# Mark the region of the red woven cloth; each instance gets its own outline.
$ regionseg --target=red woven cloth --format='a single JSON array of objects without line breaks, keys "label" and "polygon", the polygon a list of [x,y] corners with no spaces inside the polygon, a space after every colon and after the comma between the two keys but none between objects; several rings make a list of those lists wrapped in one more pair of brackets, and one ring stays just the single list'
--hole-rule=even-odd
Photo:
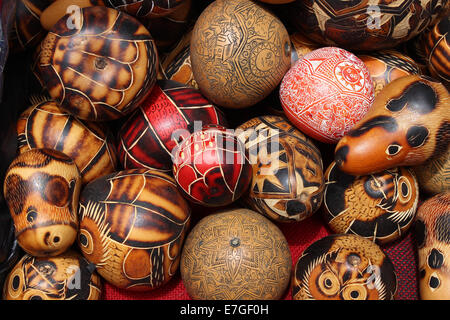
[{"label": "red woven cloth", "polygon": [[[418,294],[417,271],[415,241],[413,234],[410,230],[400,239],[393,243],[382,246],[383,251],[390,258],[394,265],[398,280],[397,300],[418,300]],[[278,224],[288,241],[291,252],[293,263],[293,267],[304,250],[315,241],[331,233],[322,220],[320,214],[316,214],[302,222],[286,224]],[[179,271],[165,286],[149,292],[133,292],[117,288],[105,282],[102,299],[106,300],[189,300],[190,298],[185,289]],[[287,290],[284,296],[284,300],[292,300],[291,290]]]}]

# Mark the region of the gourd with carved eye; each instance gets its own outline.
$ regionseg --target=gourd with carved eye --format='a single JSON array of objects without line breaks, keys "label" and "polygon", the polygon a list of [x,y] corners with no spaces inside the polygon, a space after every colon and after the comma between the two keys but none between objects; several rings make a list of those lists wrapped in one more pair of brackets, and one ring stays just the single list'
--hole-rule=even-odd
[{"label": "gourd with carved eye", "polygon": [[55,257],[36,257],[26,254],[21,259],[10,272],[5,282],[3,290],[3,298],[6,300],[99,300],[101,293],[101,282],[100,278],[95,271],[95,266],[91,265],[81,254],[72,250],[68,251]]},{"label": "gourd with carved eye", "polygon": [[411,75],[399,78],[391,82],[376,96],[373,104],[369,111],[338,143],[335,150],[335,161],[341,170],[351,175],[365,175],[400,166],[414,166],[422,164],[428,160],[438,156],[447,150],[450,139],[450,110],[448,106],[450,102],[450,95],[444,85],[428,77],[415,75]]},{"label": "gourd with carved eye", "polygon": [[78,243],[82,253],[88,261],[96,265],[98,273],[107,281],[119,288],[133,290],[149,290],[157,288],[168,282],[177,271],[181,251],[186,231],[189,227],[190,219],[190,209],[186,201],[178,190],[176,183],[172,177],[158,171],[141,169],[129,169],[104,176],[91,182],[84,188],[80,197],[80,229],[78,239]]},{"label": "gourd with carved eye", "polygon": [[332,230],[337,233],[353,233],[384,245],[399,238],[410,228],[415,216],[419,198],[418,184],[412,171],[405,167],[394,168],[370,175],[356,177],[342,172],[333,161],[325,173],[326,183],[324,199],[325,206],[323,211],[325,219]]},{"label": "gourd with carved eye", "polygon": [[356,235],[344,234],[327,236],[311,244],[303,253],[296,263],[293,275],[292,296],[294,300],[382,300],[394,299],[397,288],[397,280],[393,264],[378,245],[369,240]]},{"label": "gourd with carved eye", "polygon": [[444,192],[436,195],[426,200],[420,207],[417,214],[416,227],[416,236],[418,248],[418,256],[419,282],[420,298],[423,300],[450,300],[450,265],[449,261],[450,255],[450,192]]},{"label": "gourd with carved eye", "polygon": [[78,227],[78,219],[77,214],[79,193],[81,186],[81,177],[77,167],[73,160],[66,155],[58,151],[50,149],[32,149],[21,154],[15,158],[7,170],[4,183],[4,190],[5,198],[14,222],[16,236],[19,244],[26,252],[35,256],[52,256],[60,254],[69,248],[76,238]]}]

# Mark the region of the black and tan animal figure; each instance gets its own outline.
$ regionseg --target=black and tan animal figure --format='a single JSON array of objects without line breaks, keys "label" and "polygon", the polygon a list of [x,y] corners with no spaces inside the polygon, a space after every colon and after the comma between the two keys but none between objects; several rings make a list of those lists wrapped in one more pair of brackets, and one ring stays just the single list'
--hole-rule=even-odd
[{"label": "black and tan animal figure", "polygon": [[338,143],[335,150],[335,161],[342,171],[355,175],[365,175],[400,166],[412,166],[419,165],[431,158],[439,155],[446,150],[450,140],[450,95],[443,84],[425,76],[412,75],[397,79],[387,85],[377,96],[368,112]]},{"label": "black and tan animal figure", "polygon": [[417,213],[416,226],[416,235],[418,250],[419,283],[420,297],[423,300],[450,300],[450,196],[450,192],[445,193],[441,193],[425,201],[420,207]]},{"label": "black and tan animal figure", "polygon": [[78,220],[77,216],[78,200],[81,187],[81,176],[75,163],[70,157],[58,151],[51,149],[32,149],[17,156],[8,168],[4,182],[4,193],[9,210],[14,222],[16,236],[20,246],[28,253],[34,256],[55,256],[67,250],[75,241],[78,229]]}]

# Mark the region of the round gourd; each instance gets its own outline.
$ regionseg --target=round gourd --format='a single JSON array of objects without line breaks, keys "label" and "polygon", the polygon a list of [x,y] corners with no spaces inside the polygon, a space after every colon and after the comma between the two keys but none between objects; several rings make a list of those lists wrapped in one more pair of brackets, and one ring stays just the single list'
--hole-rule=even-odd
[{"label": "round gourd", "polygon": [[14,222],[16,237],[20,246],[28,253],[34,256],[55,256],[67,250],[75,241],[78,229],[78,219],[77,214],[79,193],[81,188],[81,178],[78,168],[72,159],[66,155],[58,151],[50,149],[32,149],[17,156],[10,165],[6,173],[3,187],[5,198]]},{"label": "round gourd", "polygon": [[398,239],[409,230],[415,217],[419,199],[419,187],[414,173],[407,168],[402,167],[385,170],[375,174],[364,176],[354,176],[343,173],[333,162],[328,168],[325,174],[324,208],[323,213],[326,222],[335,233],[348,233],[355,234],[376,242],[381,245]]},{"label": "round gourd", "polygon": [[226,126],[226,120],[222,112],[201,95],[200,91],[177,82],[168,80],[159,80],[148,97],[122,126],[118,134],[118,151],[120,160],[124,168],[145,168],[171,172],[172,168],[172,150],[193,132],[201,129],[203,125],[214,124]]},{"label": "round gourd", "polygon": [[79,214],[80,218],[80,229],[78,237],[78,244],[82,253],[89,262],[96,265],[98,273],[108,282],[119,288],[138,291],[151,290],[162,286],[170,280],[178,269],[180,255],[186,231],[189,227],[190,219],[190,209],[187,203],[177,188],[176,182],[169,176],[161,172],[142,169],[130,169],[104,176],[89,183],[83,190],[80,196]]},{"label": "round gourd", "polygon": [[244,144],[231,132],[220,126],[208,125],[199,130],[194,132],[173,150],[173,175],[184,195],[191,201],[204,206],[216,207],[228,205],[240,198],[248,188],[251,178],[252,170],[247,157]]},{"label": "round gourd", "polygon": [[325,45],[338,46],[351,51],[369,51],[392,48],[420,34],[429,26],[433,25],[443,11],[446,0],[433,1],[429,0],[424,1],[416,0],[380,1],[381,0],[366,1],[356,0],[349,3],[338,0],[297,0],[289,4],[285,5],[283,14],[291,26],[315,41]]},{"label": "round gourd", "polygon": [[324,181],[322,158],[320,152],[311,140],[307,138],[284,118],[277,116],[262,116],[252,119],[237,127],[236,132],[240,140],[244,143],[249,156],[249,160],[252,167],[252,178],[249,189],[243,199],[252,209],[265,215],[276,221],[290,222],[303,220],[315,213],[321,205],[325,186]]},{"label": "round gourd", "polygon": [[95,267],[90,264],[81,254],[72,250],[68,251],[55,257],[36,257],[26,254],[21,259],[11,270],[4,284],[3,297],[6,300],[99,300],[101,295],[102,286],[100,278],[95,271]]},{"label": "round gourd", "polygon": [[290,60],[291,50],[289,36],[284,26],[278,18],[258,3],[248,0],[218,0],[209,5],[200,15],[196,21],[192,34],[190,45],[190,51],[193,74],[199,88],[207,98],[217,105],[230,108],[243,108],[251,106],[262,100],[274,90],[290,66]]},{"label": "round gourd", "polygon": [[280,98],[283,109],[289,120],[304,133],[320,141],[327,143],[335,143],[351,129],[353,125],[357,122],[366,114],[374,99],[374,92],[373,83],[368,70],[364,63],[352,53],[338,47],[325,47],[314,50],[307,54],[292,67],[284,76],[279,89]]},{"label": "round gourd", "polygon": [[289,285],[290,276],[292,265],[292,259],[288,244],[281,230],[274,224],[260,214],[247,209],[234,209],[219,212],[206,216],[197,223],[187,237],[182,253],[180,265],[181,276],[187,292],[192,299],[209,300],[271,300],[280,299]]},{"label": "round gourd", "polygon": [[380,50],[380,51],[357,55],[364,63],[367,67],[371,76],[374,86],[375,92],[375,96],[389,83],[394,80],[401,77],[415,74],[420,75],[421,73],[420,69],[416,62],[409,57],[395,50]]},{"label": "round gourd", "polygon": [[42,101],[32,106],[23,112],[20,117],[17,124],[18,148],[21,153],[34,148],[49,148],[61,151],[73,159],[79,170],[82,177],[83,185],[103,175],[111,173],[115,171],[117,167],[117,162],[116,149],[113,143],[113,138],[110,132],[98,124],[90,122],[83,122],[75,117],[59,108],[58,104],[53,101]]},{"label": "round gourd", "polygon": [[369,240],[356,235],[344,234],[327,236],[313,243],[305,250],[297,261],[294,269],[292,283],[292,296],[294,300],[394,300],[397,289],[397,277],[392,263],[378,245]]},{"label": "round gourd", "polygon": [[158,63],[158,54],[153,40],[147,29],[135,18],[121,11],[101,6],[80,8],[80,19],[71,20],[69,15],[64,16],[51,29],[41,45],[39,68],[43,82],[51,97],[64,109],[83,120],[100,121],[115,120],[133,111],[148,95],[156,80],[156,71]]}]

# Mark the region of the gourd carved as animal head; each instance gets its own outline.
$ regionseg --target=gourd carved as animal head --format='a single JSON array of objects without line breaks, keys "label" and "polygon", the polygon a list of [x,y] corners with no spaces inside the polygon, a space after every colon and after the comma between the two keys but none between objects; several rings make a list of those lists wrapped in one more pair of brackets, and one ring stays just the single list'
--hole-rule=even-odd
[{"label": "gourd carved as animal head", "polygon": [[335,152],[335,160],[340,169],[347,173],[357,175],[364,175],[373,173],[398,166],[418,165],[446,150],[449,142],[450,130],[450,95],[445,86],[428,77],[412,75],[397,79],[390,83],[377,95],[371,108],[364,118],[359,121],[337,144]]}]

